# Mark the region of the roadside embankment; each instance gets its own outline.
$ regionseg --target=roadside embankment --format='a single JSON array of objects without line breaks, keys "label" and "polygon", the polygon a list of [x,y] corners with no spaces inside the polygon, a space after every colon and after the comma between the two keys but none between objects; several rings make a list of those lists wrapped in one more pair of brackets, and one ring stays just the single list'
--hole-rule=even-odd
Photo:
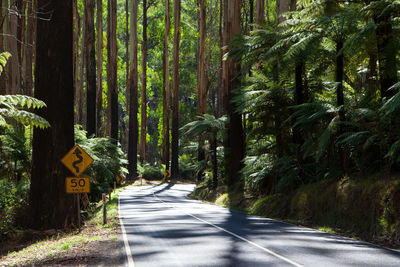
[{"label": "roadside embankment", "polygon": [[400,248],[400,179],[391,178],[381,179],[377,176],[367,179],[345,178],[339,181],[335,180],[326,180],[304,186],[293,192],[254,197],[248,195],[236,202],[237,204],[231,205],[230,196],[226,192],[223,187],[213,191],[201,184],[193,192],[192,197],[228,207],[241,210],[249,213],[311,227],[324,231],[352,237],[394,248]]}]

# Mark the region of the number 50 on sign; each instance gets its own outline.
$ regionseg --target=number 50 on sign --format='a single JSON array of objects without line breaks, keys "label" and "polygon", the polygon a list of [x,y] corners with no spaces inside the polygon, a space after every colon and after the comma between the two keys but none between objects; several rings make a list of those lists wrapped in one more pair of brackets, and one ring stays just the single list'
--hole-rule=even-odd
[{"label": "number 50 on sign", "polygon": [[86,177],[68,177],[70,178],[66,178],[66,192],[69,193],[90,193],[90,179]]}]

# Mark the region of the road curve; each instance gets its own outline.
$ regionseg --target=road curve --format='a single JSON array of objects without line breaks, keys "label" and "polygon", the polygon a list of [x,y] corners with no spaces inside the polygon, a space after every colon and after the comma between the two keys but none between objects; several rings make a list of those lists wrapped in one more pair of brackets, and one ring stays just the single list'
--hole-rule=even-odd
[{"label": "road curve", "polygon": [[161,266],[300,266],[360,266],[364,267],[391,266],[400,266],[400,252],[386,249],[371,244],[277,221],[250,215],[189,199],[187,195],[193,190],[194,185],[178,185],[164,184],[156,186],[130,187],[120,193],[120,201],[121,243],[126,266],[144,267]]}]

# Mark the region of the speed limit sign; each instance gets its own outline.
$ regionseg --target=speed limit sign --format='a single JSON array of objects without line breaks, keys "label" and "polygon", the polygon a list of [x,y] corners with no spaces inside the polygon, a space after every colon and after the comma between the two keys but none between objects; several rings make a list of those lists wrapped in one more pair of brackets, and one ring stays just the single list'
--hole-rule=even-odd
[{"label": "speed limit sign", "polygon": [[66,193],[70,194],[79,193],[90,193],[90,178],[86,177],[68,177],[70,178],[66,178]]}]

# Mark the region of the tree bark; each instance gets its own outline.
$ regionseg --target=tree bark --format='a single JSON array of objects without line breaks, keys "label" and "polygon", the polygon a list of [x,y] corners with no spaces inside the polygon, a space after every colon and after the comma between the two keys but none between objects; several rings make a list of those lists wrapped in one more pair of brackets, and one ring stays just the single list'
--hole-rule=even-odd
[{"label": "tree bark", "polygon": [[289,0],[277,0],[276,3],[277,22],[279,24],[285,20],[286,19],[282,16],[280,16],[284,13],[289,11]]},{"label": "tree bark", "polygon": [[86,82],[86,128],[88,137],[96,134],[96,75],[95,42],[94,15],[94,7],[95,5],[94,0],[85,0],[85,34],[87,43],[86,50]]},{"label": "tree bark", "polygon": [[[1,51],[6,51],[6,46],[4,37],[7,31],[7,26],[6,28],[7,22],[7,13],[8,13],[7,9],[8,5],[8,1],[6,0],[0,0],[1,5],[0,3],[1,10],[0,11],[1,17],[0,32],[1,30],[0,39],[0,47]],[[7,66],[6,64],[6,68],[4,68],[0,76],[0,95],[2,95],[7,94],[6,81],[7,72],[6,74]]]},{"label": "tree bark", "polygon": [[220,1],[220,5],[219,24],[219,46],[220,52],[219,59],[220,63],[219,74],[219,83],[217,100],[218,106],[218,117],[222,116],[226,113],[226,109],[224,103],[225,94],[224,89],[225,88],[224,83],[224,71],[223,64],[224,66],[223,57],[224,52],[223,49],[224,45],[223,30],[223,16],[225,8],[225,1],[221,0]]},{"label": "tree bark", "polygon": [[256,0],[256,23],[261,26],[265,24],[265,5],[264,1],[266,0]]},{"label": "tree bark", "polygon": [[[240,64],[235,59],[231,58],[224,63],[225,68],[224,75],[227,97],[227,113],[229,117],[229,122],[226,145],[225,147],[226,161],[227,179],[228,191],[242,194],[244,189],[244,184],[240,176],[240,172],[243,167],[244,149],[244,141],[242,119],[242,115],[236,112],[236,105],[232,100],[238,94],[234,91],[239,87]],[[227,8],[224,13],[224,35],[225,43],[228,44],[233,39],[235,35],[241,33],[240,15],[241,7],[241,0],[235,0],[229,1],[225,0]]]},{"label": "tree bark", "polygon": [[181,4],[180,0],[174,0],[174,42],[173,59],[174,63],[173,74],[173,96],[172,119],[172,144],[171,172],[171,177],[176,180],[179,176],[179,164],[178,160],[179,156],[179,58],[180,36],[181,32],[180,27],[180,12]]},{"label": "tree bark", "polygon": [[[198,50],[199,54],[198,59],[198,85],[197,89],[198,93],[198,114],[201,115],[206,113],[207,87],[207,74],[206,69],[207,65],[206,58],[206,5],[206,0],[199,0],[199,35]],[[205,160],[205,153],[203,148],[204,144],[204,140],[200,136],[198,146],[198,162]],[[203,170],[198,171],[198,182],[202,179],[203,174]]]},{"label": "tree bark", "polygon": [[[79,63],[80,71],[79,88],[77,88],[77,114],[77,123],[81,125],[84,125],[84,120],[83,107],[84,99],[83,91],[85,78],[84,76],[85,72],[86,56],[86,45],[85,22],[83,19],[82,25],[82,29],[81,50],[81,54],[79,60],[81,62],[76,62]],[[78,14],[79,19],[80,21],[79,12]],[[79,24],[78,27],[80,26]]]},{"label": "tree bark", "polygon": [[143,20],[142,24],[143,28],[142,54],[142,77],[141,100],[141,125],[140,140],[140,144],[141,162],[146,161],[146,150],[147,116],[147,98],[146,94],[147,86],[147,0],[143,0]]},{"label": "tree bark", "polygon": [[137,155],[138,145],[137,147],[138,139],[138,118],[137,120],[138,104],[137,94],[138,92],[138,61],[137,56],[138,52],[137,27],[137,14],[138,4],[137,0],[132,0],[131,5],[130,30],[130,66],[129,89],[130,95],[129,102],[130,100],[129,109],[129,126],[128,135],[129,133],[128,142],[128,164],[129,178],[134,180],[137,176]]},{"label": "tree bark", "polygon": [[169,0],[165,0],[165,31],[164,48],[163,67],[164,72],[163,103],[163,139],[162,154],[163,162],[166,166],[166,170],[169,170],[170,158],[170,98],[169,73],[169,43],[170,25],[169,4]]},{"label": "tree bark", "polygon": [[102,19],[103,13],[103,0],[97,0],[97,13],[96,17],[97,37],[97,112],[97,136],[100,137],[104,136],[102,116],[103,110],[103,80],[102,73],[103,75],[103,23]]},{"label": "tree bark", "polygon": [[17,94],[21,93],[20,90],[20,63],[19,65],[20,59],[20,53],[18,49],[18,44],[17,40],[18,36],[18,16],[17,18],[18,11],[17,6],[14,4],[9,7],[12,12],[9,14],[8,27],[8,33],[11,35],[7,38],[8,40],[8,44],[7,51],[11,52],[12,57],[10,58],[8,63],[10,72],[9,81],[8,79],[9,84],[8,86],[10,89],[11,94]]},{"label": "tree bark", "polygon": [[[30,193],[30,204],[32,227],[37,229],[68,228],[78,225],[75,197],[65,193],[65,178],[71,175],[59,160],[74,146],[74,108],[73,97],[74,93],[73,86],[73,47],[72,38],[73,32],[72,1],[56,1],[38,0],[38,6],[45,15],[50,11],[53,15],[51,21],[43,20],[37,20],[37,51],[35,73],[35,97],[42,100],[47,104],[47,108],[37,112],[49,121],[51,127],[45,130],[35,129],[33,139],[32,171]],[[48,74],[51,69],[51,75]]]},{"label": "tree bark", "polygon": [[116,142],[118,142],[118,95],[117,72],[117,36],[116,32],[117,16],[117,5],[116,0],[109,0],[110,4],[108,8],[109,14],[108,12],[109,19],[110,37],[108,40],[109,44],[109,48],[108,71],[108,87],[110,98],[109,97],[110,102],[108,103],[110,106],[110,137]]},{"label": "tree bark", "polygon": [[26,47],[24,51],[25,53],[25,79],[24,77],[25,83],[25,93],[30,96],[33,94],[33,67],[32,63],[33,57],[34,33],[35,30],[33,26],[34,26],[34,19],[35,21],[33,10],[33,4],[32,2],[28,2],[27,12],[27,16],[26,39]]},{"label": "tree bark", "polygon": [[25,62],[26,60],[25,56],[26,44],[26,12],[27,2],[22,0],[20,0],[16,3],[18,3],[18,10],[19,14],[18,21],[18,31],[17,29],[18,35],[18,51],[19,55],[20,81],[20,91],[21,93],[26,95],[27,93],[25,88],[26,66]]}]

